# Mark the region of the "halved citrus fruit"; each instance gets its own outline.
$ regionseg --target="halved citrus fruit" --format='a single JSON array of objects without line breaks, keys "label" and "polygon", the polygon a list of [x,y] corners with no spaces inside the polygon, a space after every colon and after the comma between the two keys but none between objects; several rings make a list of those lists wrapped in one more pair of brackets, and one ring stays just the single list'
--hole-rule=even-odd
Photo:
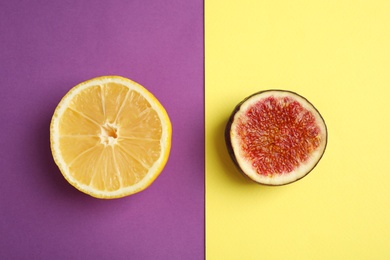
[{"label": "halved citrus fruit", "polygon": [[225,138],[228,150],[231,157],[241,173],[258,183],[269,185],[284,185],[300,179],[307,175],[317,164],[322,157],[327,144],[327,130],[325,122],[319,112],[308,100],[294,92],[282,90],[267,90],[249,96],[236,106],[228,122],[225,132]]},{"label": "halved citrus fruit", "polygon": [[163,169],[168,159],[171,145],[171,123],[166,111],[157,99],[143,87],[135,82],[119,76],[104,76],[91,79],[79,84],[71,89],[62,99],[55,110],[50,127],[50,138],[53,157],[65,179],[78,190],[97,198],[120,198],[144,190],[153,182]]}]

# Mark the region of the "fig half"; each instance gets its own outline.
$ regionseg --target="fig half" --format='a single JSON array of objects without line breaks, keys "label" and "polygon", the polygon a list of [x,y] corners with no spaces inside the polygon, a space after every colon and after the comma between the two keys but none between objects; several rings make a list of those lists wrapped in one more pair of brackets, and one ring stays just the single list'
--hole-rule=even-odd
[{"label": "fig half", "polygon": [[225,131],[225,139],[228,151],[234,163],[241,173],[258,183],[268,185],[285,185],[296,181],[302,178],[312,171],[324,154],[327,143],[327,128],[324,120],[319,112],[307,99],[296,93],[285,90],[266,90],[254,94],[246,98],[236,106],[229,119]]}]

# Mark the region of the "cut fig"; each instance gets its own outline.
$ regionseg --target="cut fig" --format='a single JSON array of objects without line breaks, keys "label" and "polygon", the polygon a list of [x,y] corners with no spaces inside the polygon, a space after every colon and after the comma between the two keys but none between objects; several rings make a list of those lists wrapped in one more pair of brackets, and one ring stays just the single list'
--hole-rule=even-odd
[{"label": "cut fig", "polygon": [[296,93],[284,90],[266,90],[251,95],[237,105],[229,119],[225,132],[225,139],[228,151],[233,161],[241,173],[258,183],[268,185],[284,185],[299,180],[312,171],[324,154],[327,143],[327,127],[322,117],[318,111],[307,99]]}]

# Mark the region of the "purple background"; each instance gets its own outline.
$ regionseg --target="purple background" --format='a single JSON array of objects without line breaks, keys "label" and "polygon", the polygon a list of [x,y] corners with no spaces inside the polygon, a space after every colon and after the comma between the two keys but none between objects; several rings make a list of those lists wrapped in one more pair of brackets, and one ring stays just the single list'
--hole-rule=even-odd
[{"label": "purple background", "polygon": [[[203,0],[109,1],[49,1],[0,1],[0,77],[1,81],[0,104],[1,139],[0,148],[1,177],[0,186],[0,259],[204,259],[204,116],[203,93]],[[127,77],[141,84],[151,91],[166,108],[173,124],[173,135],[171,155],[163,172],[149,188],[142,192],[125,198],[113,200],[101,200],[90,197],[76,190],[65,181],[52,159],[49,144],[49,125],[53,111],[64,94],[73,86],[92,77],[111,74]]]}]

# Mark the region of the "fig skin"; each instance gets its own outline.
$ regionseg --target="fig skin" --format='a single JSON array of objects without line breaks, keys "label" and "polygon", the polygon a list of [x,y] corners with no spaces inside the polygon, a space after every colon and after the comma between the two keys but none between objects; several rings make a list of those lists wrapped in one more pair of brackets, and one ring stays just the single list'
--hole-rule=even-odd
[{"label": "fig skin", "polygon": [[[328,131],[326,123],[324,119],[320,113],[314,105],[304,97],[297,93],[292,91],[287,90],[275,89],[268,89],[270,90],[265,90],[254,93],[244,99],[236,105],[229,118],[226,125],[225,129],[225,133],[224,133],[227,150],[236,168],[240,174],[252,181],[258,184],[268,186],[282,186],[293,183],[303,178],[309,174],[317,165],[322,158],[324,154],[327,147],[328,139]],[[287,93],[298,96],[305,100],[309,104],[316,110],[321,119],[324,124],[325,130],[326,131],[325,146],[323,151],[321,155],[317,161],[304,175],[299,178],[289,182],[278,184],[271,184],[259,182],[250,178],[240,166],[238,162],[232,146],[230,135],[232,125],[236,114],[240,109],[241,107],[246,101],[254,96],[267,92],[272,92],[270,91],[275,91]]]}]

